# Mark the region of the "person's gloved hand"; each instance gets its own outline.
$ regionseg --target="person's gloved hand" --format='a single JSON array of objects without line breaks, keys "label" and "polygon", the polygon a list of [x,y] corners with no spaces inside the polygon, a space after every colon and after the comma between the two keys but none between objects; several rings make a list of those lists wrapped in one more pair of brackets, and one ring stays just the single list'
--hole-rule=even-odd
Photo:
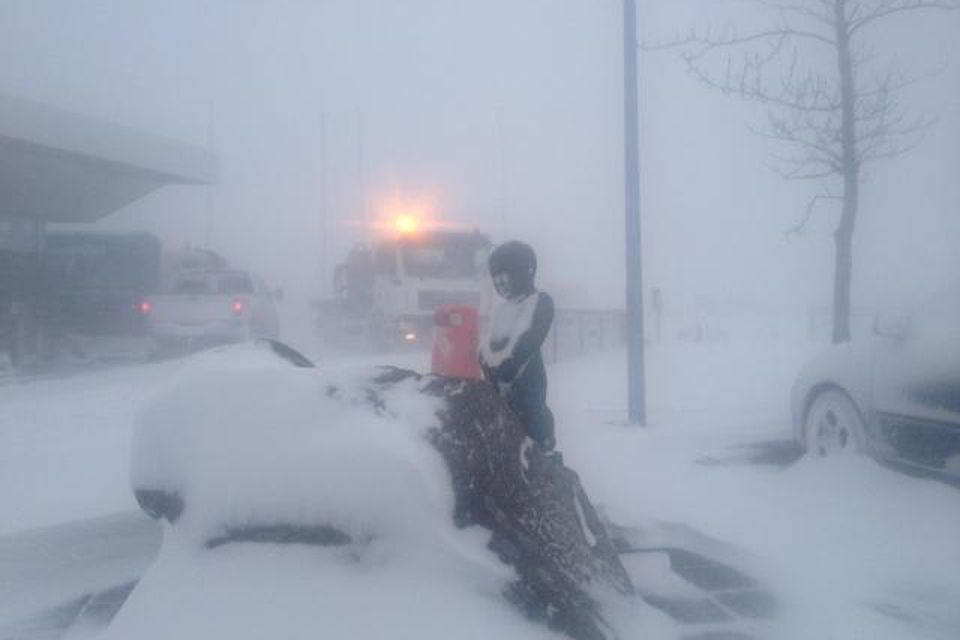
[{"label": "person's gloved hand", "polygon": [[505,360],[497,367],[495,373],[498,379],[504,382],[512,382],[516,377],[519,372],[520,365],[515,358],[511,357]]},{"label": "person's gloved hand", "polygon": [[546,436],[540,444],[541,448],[544,452],[549,452],[554,450],[556,446],[556,441],[555,437],[551,434]]}]

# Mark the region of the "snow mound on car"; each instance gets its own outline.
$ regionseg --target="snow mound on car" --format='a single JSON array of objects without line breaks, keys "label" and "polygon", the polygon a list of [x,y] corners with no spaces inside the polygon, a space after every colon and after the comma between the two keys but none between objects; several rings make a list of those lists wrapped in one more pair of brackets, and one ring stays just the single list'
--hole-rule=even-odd
[{"label": "snow mound on car", "polygon": [[[441,455],[428,441],[427,432],[437,427],[438,399],[419,392],[420,380],[403,381],[373,396],[364,383],[377,375],[375,370],[334,371],[292,367],[263,350],[239,348],[197,357],[142,414],[134,438],[132,480],[134,488],[162,489],[180,494],[186,506],[174,525],[165,525],[162,553],[113,622],[106,637],[171,638],[353,637],[358,638],[532,638],[557,636],[523,618],[500,595],[515,574],[486,548],[491,535],[480,527],[456,528],[452,521],[454,502],[451,478]],[[328,527],[342,534],[331,544],[255,544],[250,541],[210,546],[231,531],[273,526]]]},{"label": "snow mound on car", "polygon": [[243,350],[198,358],[143,412],[134,436],[132,478],[134,488],[160,489],[180,494],[186,506],[176,529],[199,544],[222,535],[230,528],[276,525],[324,525],[341,530],[350,537],[419,536],[447,527],[454,503],[448,474],[441,457],[428,443],[423,433],[435,425],[436,400],[418,393],[413,384],[403,385],[384,395],[377,411],[364,404],[363,380],[371,377],[371,372],[334,373],[290,366],[264,354]]}]

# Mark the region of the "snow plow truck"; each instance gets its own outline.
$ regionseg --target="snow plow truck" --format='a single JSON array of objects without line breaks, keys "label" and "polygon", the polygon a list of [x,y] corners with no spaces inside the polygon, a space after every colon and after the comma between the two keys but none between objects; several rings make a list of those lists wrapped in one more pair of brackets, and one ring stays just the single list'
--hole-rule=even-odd
[{"label": "snow plow truck", "polygon": [[398,225],[396,234],[371,244],[358,244],[351,249],[343,262],[336,266],[333,273],[333,299],[318,302],[318,328],[325,343],[329,345],[360,347],[368,345],[378,350],[431,345],[434,312],[442,305],[467,304],[477,307],[482,323],[486,318],[494,295],[486,265],[492,241],[478,231],[422,230]]}]

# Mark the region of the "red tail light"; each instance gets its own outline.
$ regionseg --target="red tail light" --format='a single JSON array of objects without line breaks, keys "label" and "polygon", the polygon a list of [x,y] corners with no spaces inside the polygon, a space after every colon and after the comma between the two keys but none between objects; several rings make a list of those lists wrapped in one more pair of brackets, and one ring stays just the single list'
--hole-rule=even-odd
[{"label": "red tail light", "polygon": [[245,309],[245,305],[243,301],[239,299],[235,299],[232,304],[232,311],[238,315],[243,313]]},{"label": "red tail light", "polygon": [[137,308],[142,315],[148,315],[152,310],[152,303],[148,300],[142,300],[137,306]]}]

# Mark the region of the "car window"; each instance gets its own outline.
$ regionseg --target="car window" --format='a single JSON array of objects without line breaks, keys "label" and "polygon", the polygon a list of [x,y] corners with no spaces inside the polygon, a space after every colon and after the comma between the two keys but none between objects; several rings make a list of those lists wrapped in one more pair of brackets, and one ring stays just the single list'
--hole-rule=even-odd
[{"label": "car window", "polygon": [[943,290],[928,299],[917,308],[910,318],[909,325],[909,330],[912,336],[921,337],[925,334],[932,334],[951,333],[960,328],[960,287],[952,287]]},{"label": "car window", "polygon": [[230,274],[221,276],[218,278],[218,292],[224,294],[248,294],[253,292],[253,285],[250,278],[243,274]]},{"label": "car window", "polygon": [[202,294],[211,293],[212,289],[211,284],[208,278],[201,276],[195,276],[191,277],[183,277],[178,280],[174,288],[175,293],[188,294]]},{"label": "car window", "polygon": [[922,305],[911,315],[907,332],[907,340],[912,349],[930,361],[950,361],[960,370],[960,287],[952,287],[937,294]]}]

